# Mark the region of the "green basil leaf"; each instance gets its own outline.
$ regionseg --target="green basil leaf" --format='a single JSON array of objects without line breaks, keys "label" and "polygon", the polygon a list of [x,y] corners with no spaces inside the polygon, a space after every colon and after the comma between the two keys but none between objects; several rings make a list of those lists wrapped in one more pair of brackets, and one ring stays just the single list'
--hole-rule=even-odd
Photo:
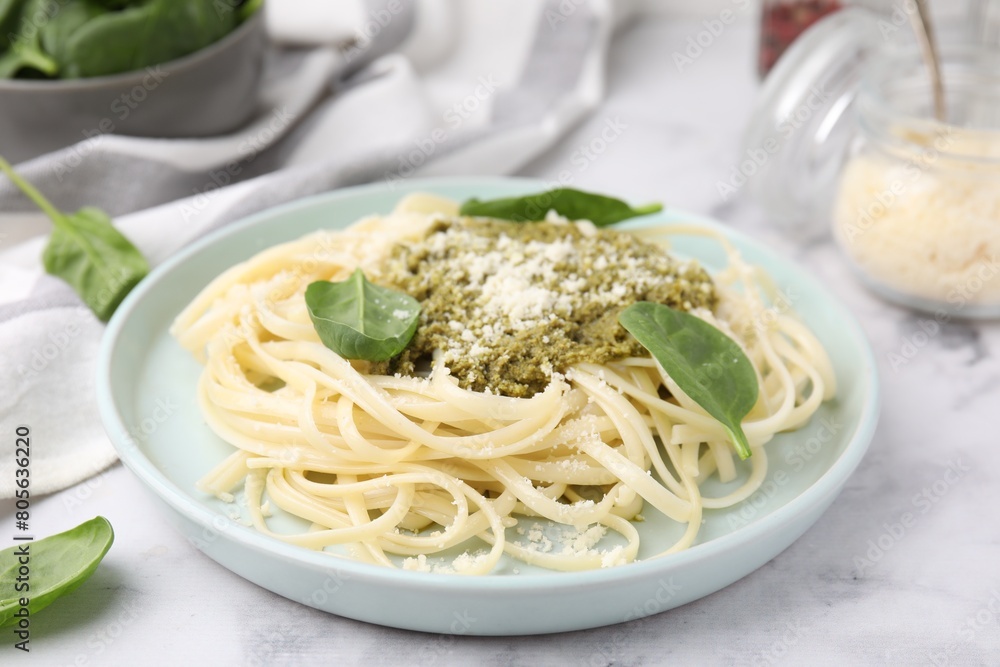
[{"label": "green basil leaf", "polygon": [[403,350],[416,332],[421,305],[409,295],[370,283],[358,268],[347,280],[340,282],[317,281],[308,286],[305,293],[306,305],[317,332],[325,346],[346,358],[373,361],[386,361]]},{"label": "green basil leaf", "polygon": [[550,209],[571,220],[589,220],[599,227],[611,225],[626,219],[662,211],[662,204],[652,204],[634,209],[624,202],[610,197],[569,188],[560,188],[549,191],[525,196],[482,201],[474,198],[462,203],[460,215],[495,218],[516,221],[527,222],[543,220]]},{"label": "green basil leaf", "polygon": [[[98,516],[68,531],[35,541],[26,541],[0,552],[0,628],[18,623],[17,613],[21,610],[20,598],[28,598],[28,612],[33,615],[48,606],[57,599],[73,591],[91,576],[113,543],[114,535],[111,524],[103,517]],[[27,578],[21,570],[22,566],[28,569]]]},{"label": "green basil leaf", "polygon": [[758,397],[758,381],[755,369],[738,344],[714,326],[691,314],[651,302],[638,302],[621,311],[619,321],[653,356],[684,393],[725,426],[740,457],[746,460],[752,453],[741,424],[743,419],[755,405]]},{"label": "green basil leaf", "polygon": [[149,271],[148,264],[140,252],[112,224],[107,214],[97,208],[84,208],[70,215],[60,212],[29,183],[19,176],[4,159],[0,157],[0,168],[55,224],[42,258],[47,272],[62,279],[70,285],[100,320],[107,321],[124,298]]}]

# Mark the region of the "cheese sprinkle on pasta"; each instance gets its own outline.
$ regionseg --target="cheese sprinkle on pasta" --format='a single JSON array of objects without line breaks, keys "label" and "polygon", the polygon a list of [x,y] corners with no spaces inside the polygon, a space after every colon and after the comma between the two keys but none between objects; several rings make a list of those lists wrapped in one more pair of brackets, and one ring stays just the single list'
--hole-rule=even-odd
[{"label": "cheese sprinkle on pasta", "polygon": [[420,243],[396,245],[380,282],[408,293],[422,303],[421,321],[415,338],[398,358],[373,368],[373,372],[412,374],[436,352],[462,388],[527,398],[546,389],[554,373],[564,373],[571,365],[583,362],[601,364],[628,357],[649,356],[645,349],[617,323],[618,313],[636,301],[652,301],[683,310],[714,309],[718,299],[710,276],[696,262],[679,262],[659,246],[642,241],[631,234],[595,228],[592,224],[555,221],[527,224],[472,218],[459,218],[437,222]]}]

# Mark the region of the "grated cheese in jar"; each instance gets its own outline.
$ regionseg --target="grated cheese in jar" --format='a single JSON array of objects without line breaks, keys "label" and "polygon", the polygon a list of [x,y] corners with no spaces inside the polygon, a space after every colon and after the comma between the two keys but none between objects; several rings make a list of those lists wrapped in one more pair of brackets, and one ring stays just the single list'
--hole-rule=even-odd
[{"label": "grated cheese in jar", "polygon": [[839,243],[865,276],[899,295],[933,303],[948,311],[1000,304],[1000,161],[1000,140],[987,133],[950,128],[935,135],[904,136],[910,142],[905,150],[866,150],[853,157],[844,169],[834,212],[834,232]]}]

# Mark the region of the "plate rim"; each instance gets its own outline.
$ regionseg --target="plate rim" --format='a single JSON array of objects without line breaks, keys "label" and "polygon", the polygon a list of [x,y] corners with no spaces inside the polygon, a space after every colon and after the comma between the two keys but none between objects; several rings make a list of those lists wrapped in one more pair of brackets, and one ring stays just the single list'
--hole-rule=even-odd
[{"label": "plate rim", "polygon": [[[372,580],[398,587],[420,590],[504,593],[558,591],[585,586],[613,585],[646,578],[653,574],[668,575],[674,570],[720,557],[764,539],[788,526],[839,493],[868,450],[877,425],[880,408],[880,384],[874,352],[857,319],[836,296],[795,260],[781,255],[762,242],[710,218],[669,207],[655,217],[671,216],[718,231],[739,245],[751,247],[785,263],[836,308],[850,338],[856,340],[864,356],[859,360],[867,396],[859,410],[858,424],[843,451],[820,477],[788,502],[759,519],[716,538],[677,553],[645,559],[625,566],[582,571],[470,576],[387,568],[293,545],[261,533],[203,505],[166,477],[139,447],[127,441],[128,430],[113,398],[111,367],[116,346],[129,319],[146,294],[178,266],[206,248],[278,216],[356,196],[376,193],[393,194],[393,190],[380,181],[311,195],[268,208],[210,232],[176,252],[159,265],[125,298],[110,320],[103,335],[97,361],[97,398],[101,421],[122,463],[161,501],[198,526],[221,533],[224,538],[254,551],[311,567],[325,568],[359,581]],[[399,198],[410,192],[460,188],[523,186],[527,190],[550,187],[544,181],[529,178],[472,176],[407,179]],[[230,524],[223,532],[212,526],[220,515]]]}]

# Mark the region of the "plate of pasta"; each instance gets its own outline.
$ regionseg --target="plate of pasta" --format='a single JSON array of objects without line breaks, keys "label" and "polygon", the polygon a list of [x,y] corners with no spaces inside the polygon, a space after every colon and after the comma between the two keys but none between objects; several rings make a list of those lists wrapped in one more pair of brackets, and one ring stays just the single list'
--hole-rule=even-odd
[{"label": "plate of pasta", "polygon": [[165,506],[180,531],[208,556],[251,582],[312,607],[359,620],[420,631],[490,635],[555,633],[623,622],[670,609],[721,589],[766,563],[806,531],[830,505],[868,448],[878,416],[878,382],[872,353],[854,318],[805,271],[722,225],[694,216],[527,180],[477,178],[428,180],[345,189],[268,210],[198,241],[159,267],[128,296],[110,323],[102,345],[98,391],[102,418],[123,462]]}]

